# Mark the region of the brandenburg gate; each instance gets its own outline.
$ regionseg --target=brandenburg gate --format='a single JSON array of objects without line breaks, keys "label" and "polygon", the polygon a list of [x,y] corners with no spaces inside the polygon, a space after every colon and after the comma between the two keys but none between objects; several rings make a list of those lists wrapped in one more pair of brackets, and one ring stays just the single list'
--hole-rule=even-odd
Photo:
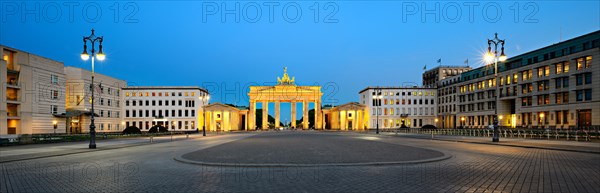
[{"label": "brandenburg gate", "polygon": [[307,129],[309,128],[308,107],[310,102],[314,103],[314,109],[315,115],[313,120],[315,129],[323,129],[323,117],[321,109],[321,100],[322,94],[320,86],[297,86],[294,82],[294,77],[289,77],[287,73],[287,68],[284,68],[284,72],[283,77],[277,77],[277,85],[271,86],[250,86],[250,90],[248,94],[249,98],[249,114],[248,121],[249,129],[253,130],[258,127],[255,122],[257,104],[262,103],[262,125],[259,127],[263,129],[268,129],[268,103],[274,103],[275,119],[275,128],[279,128],[281,119],[280,112],[281,103],[291,103],[291,126],[294,128],[299,128],[296,124],[296,111],[297,103],[302,103],[302,114],[303,120],[301,128]]}]

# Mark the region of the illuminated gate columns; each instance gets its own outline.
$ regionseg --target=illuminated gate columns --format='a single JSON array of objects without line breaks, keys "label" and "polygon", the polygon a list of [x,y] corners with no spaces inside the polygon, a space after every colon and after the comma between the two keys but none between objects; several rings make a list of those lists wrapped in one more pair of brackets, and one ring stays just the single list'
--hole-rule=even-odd
[{"label": "illuminated gate columns", "polygon": [[314,125],[315,129],[322,129],[323,125],[321,109],[321,98],[322,94],[320,86],[297,86],[294,82],[294,77],[290,78],[287,73],[287,69],[285,67],[282,79],[278,77],[278,84],[274,86],[250,86],[250,90],[248,94],[250,103],[249,106],[248,127],[251,131],[257,128],[255,121],[256,115],[256,107],[258,103],[262,103],[262,124],[260,128],[265,129],[269,128],[268,119],[268,104],[271,102],[275,104],[275,122],[274,127],[278,128],[281,119],[280,112],[280,107],[282,102],[291,104],[291,126],[296,128],[296,103],[302,103],[302,115],[303,117],[302,128],[309,129],[308,108],[309,103],[314,103],[315,121]]}]

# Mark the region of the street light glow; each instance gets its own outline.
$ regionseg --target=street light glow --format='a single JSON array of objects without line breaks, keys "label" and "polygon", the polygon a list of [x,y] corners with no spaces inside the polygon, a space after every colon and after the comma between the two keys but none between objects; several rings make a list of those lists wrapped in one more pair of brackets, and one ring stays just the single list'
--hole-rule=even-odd
[{"label": "street light glow", "polygon": [[84,61],[89,59],[90,57],[88,53],[84,51],[81,55],[81,59],[84,60]]},{"label": "street light glow", "polygon": [[484,60],[489,63],[492,63],[494,59],[494,57],[492,53],[491,52],[487,52],[484,56]]},{"label": "street light glow", "polygon": [[106,56],[106,55],[100,52],[100,54],[99,52],[96,56],[97,59],[101,61],[105,60]]},{"label": "street light glow", "polygon": [[499,61],[503,62],[507,60],[507,56],[503,54],[499,57]]}]

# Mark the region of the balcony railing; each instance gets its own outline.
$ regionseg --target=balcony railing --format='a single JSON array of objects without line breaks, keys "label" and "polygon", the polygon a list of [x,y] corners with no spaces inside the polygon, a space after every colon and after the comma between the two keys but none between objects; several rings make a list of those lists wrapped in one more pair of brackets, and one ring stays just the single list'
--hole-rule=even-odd
[{"label": "balcony railing", "polygon": [[20,117],[20,113],[17,111],[9,111],[11,110],[7,111],[7,117]]},{"label": "balcony railing", "polygon": [[19,102],[20,99],[21,98],[15,95],[7,95],[6,98],[7,101],[15,102]]}]

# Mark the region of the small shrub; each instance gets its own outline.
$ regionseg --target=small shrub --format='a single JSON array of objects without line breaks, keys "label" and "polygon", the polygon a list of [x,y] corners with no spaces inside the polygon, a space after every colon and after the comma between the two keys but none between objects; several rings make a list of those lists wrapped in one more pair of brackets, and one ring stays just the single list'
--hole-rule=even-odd
[{"label": "small shrub", "polygon": [[423,128],[421,129],[436,129],[438,128],[433,125],[425,125],[421,127]]},{"label": "small shrub", "polygon": [[130,126],[126,128],[125,128],[122,133],[123,134],[141,134],[141,130],[138,128],[134,126]]}]

